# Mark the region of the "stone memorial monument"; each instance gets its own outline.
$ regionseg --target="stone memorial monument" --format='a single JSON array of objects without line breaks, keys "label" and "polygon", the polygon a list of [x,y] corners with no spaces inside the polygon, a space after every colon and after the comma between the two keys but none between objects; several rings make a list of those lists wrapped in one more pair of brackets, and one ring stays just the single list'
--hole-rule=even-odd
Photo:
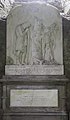
[{"label": "stone memorial monument", "polygon": [[62,19],[57,9],[49,5],[38,3],[25,3],[22,5],[20,5],[14,8],[9,14],[7,20],[7,43],[6,50],[7,48],[6,57],[6,62],[5,71],[6,75],[49,75],[61,75],[64,73],[63,66],[63,52],[62,33]]},{"label": "stone memorial monument", "polygon": [[3,120],[48,120],[68,120],[68,116],[66,108],[67,108],[66,103],[66,87],[68,83],[68,79],[66,78],[64,74],[63,55],[63,44],[62,23],[62,19],[59,13],[58,9],[48,4],[40,2],[25,2],[22,4],[16,4],[10,12],[7,18],[6,27],[7,25],[6,42],[6,56],[5,75],[1,81],[3,88],[2,96],[3,96],[2,100],[3,110]]}]

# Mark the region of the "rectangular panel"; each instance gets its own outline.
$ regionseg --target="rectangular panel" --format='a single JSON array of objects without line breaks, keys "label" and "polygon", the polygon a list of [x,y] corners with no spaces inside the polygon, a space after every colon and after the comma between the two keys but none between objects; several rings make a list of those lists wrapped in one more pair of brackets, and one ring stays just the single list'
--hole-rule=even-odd
[{"label": "rectangular panel", "polygon": [[16,90],[12,89],[10,92],[10,107],[58,107],[58,90],[56,89],[49,89],[51,90],[47,89],[41,90],[43,89],[37,90],[28,89],[30,90],[26,89],[24,89]]}]

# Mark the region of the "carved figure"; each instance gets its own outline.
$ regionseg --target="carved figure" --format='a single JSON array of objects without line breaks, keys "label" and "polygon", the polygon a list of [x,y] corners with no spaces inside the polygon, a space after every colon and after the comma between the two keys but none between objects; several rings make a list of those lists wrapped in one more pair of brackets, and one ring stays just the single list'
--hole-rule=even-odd
[{"label": "carved figure", "polygon": [[21,23],[23,24],[18,25],[15,30],[15,36],[16,38],[15,43],[15,47],[14,51],[16,58],[16,64],[28,64],[29,60],[28,61],[29,57],[28,59],[29,54],[29,50],[27,49],[29,49],[30,35],[30,29],[31,25],[29,23],[29,25],[25,23]]},{"label": "carved figure", "polygon": [[56,23],[56,22],[47,27],[44,25],[43,21],[39,19],[36,16],[35,18],[33,26],[32,24],[28,24],[28,22],[23,23],[17,26],[15,30],[15,38],[16,36],[15,45],[15,50],[14,48],[15,53],[14,51],[16,58],[16,64],[33,65],[41,65],[45,64],[43,65],[54,64],[58,64],[55,59],[54,51],[56,46],[56,39],[55,37],[58,30],[59,29],[57,24]]}]

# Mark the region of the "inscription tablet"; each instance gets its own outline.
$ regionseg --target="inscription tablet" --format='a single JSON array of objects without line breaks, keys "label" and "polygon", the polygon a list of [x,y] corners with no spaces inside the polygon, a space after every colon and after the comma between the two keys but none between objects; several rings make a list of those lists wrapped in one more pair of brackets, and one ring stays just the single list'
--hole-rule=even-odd
[{"label": "inscription tablet", "polygon": [[26,89],[16,90],[12,89],[10,92],[10,107],[58,107],[58,91],[59,90],[55,89],[50,90],[52,89],[48,90],[50,89],[45,90],[47,89],[41,90],[43,89],[37,90],[36,90],[28,89],[30,90]]}]

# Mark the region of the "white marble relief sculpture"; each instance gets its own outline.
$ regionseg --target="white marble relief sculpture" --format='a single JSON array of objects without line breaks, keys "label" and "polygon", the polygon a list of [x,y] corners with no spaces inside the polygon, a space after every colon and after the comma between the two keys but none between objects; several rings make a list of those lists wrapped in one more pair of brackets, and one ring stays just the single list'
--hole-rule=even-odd
[{"label": "white marble relief sculpture", "polygon": [[[36,70],[36,74],[38,69],[38,72],[40,72],[40,70],[45,74],[46,74],[46,70],[49,66],[50,67],[53,69],[55,66],[55,71],[57,66],[58,71],[63,71],[63,67],[62,68],[63,62],[63,56],[62,37],[62,19],[57,9],[51,6],[51,5],[35,3],[25,3],[22,5],[20,5],[14,8],[10,13],[7,18],[7,44],[6,63],[6,67],[4,68],[9,68],[14,67],[15,70],[17,65],[18,66],[18,70],[21,65],[23,70],[24,68],[27,75],[26,68],[29,74]],[[7,72],[11,71],[8,69],[6,69]],[[41,69],[44,69],[44,71],[42,70]],[[52,65],[53,65],[52,68],[51,65]],[[48,74],[50,72],[49,70]],[[24,74],[23,71],[22,74]],[[64,72],[60,73],[62,74]],[[20,69],[22,72],[21,68]],[[62,70],[60,70],[61,68]],[[43,65],[43,68],[42,67]],[[42,68],[39,68],[40,67]]]},{"label": "white marble relief sculpture", "polygon": [[26,23],[28,22],[22,23],[16,26],[14,36],[14,45],[13,43],[14,47],[12,48],[14,48],[12,52],[13,52],[13,53],[16,57],[16,63],[14,64],[21,64],[25,65],[23,64],[29,65],[27,64],[36,65],[41,65],[45,64],[43,65],[52,64],[59,64],[55,59],[54,52],[56,45],[56,36],[59,30],[59,26],[57,25],[56,20],[54,23],[47,27],[44,25],[42,21],[41,21],[37,18],[35,18],[35,23],[34,25],[28,24]]}]

